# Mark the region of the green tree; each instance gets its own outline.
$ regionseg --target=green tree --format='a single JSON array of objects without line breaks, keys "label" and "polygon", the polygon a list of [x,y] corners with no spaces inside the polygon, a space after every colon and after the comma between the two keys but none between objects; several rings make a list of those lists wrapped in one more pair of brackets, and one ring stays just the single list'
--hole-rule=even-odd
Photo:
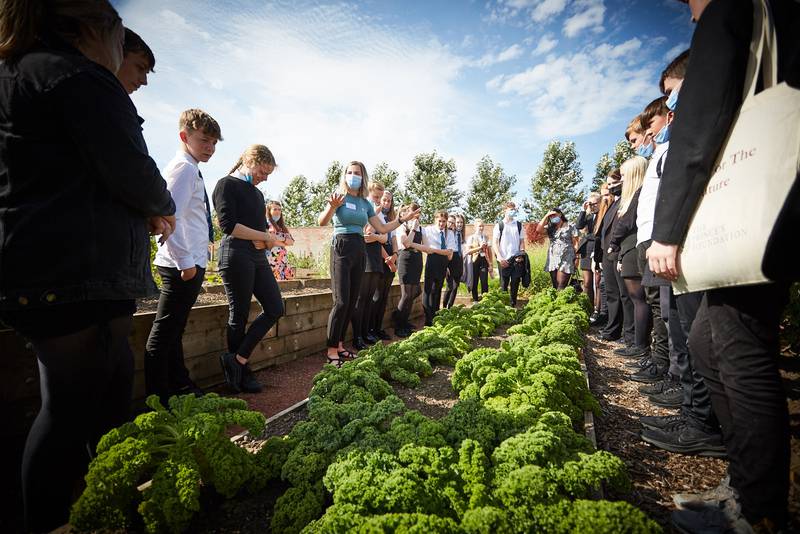
[{"label": "green tree", "polygon": [[456,181],[456,165],[453,159],[445,160],[434,151],[430,153],[422,153],[415,156],[411,173],[406,178],[406,194],[410,200],[418,202],[422,209],[421,223],[428,224],[433,223],[433,215],[437,210],[458,207],[461,194],[455,187]]},{"label": "green tree", "polygon": [[284,220],[289,227],[300,227],[316,225],[316,214],[312,213],[308,208],[309,202],[309,185],[308,181],[304,175],[298,175],[292,178],[281,196],[281,201]]},{"label": "green tree", "polygon": [[614,154],[612,158],[615,168],[619,168],[626,160],[636,155],[635,151],[631,147],[628,141],[623,139],[618,142],[617,143],[614,148]]},{"label": "green tree", "polygon": [[315,225],[319,214],[324,210],[327,201],[331,194],[337,190],[342,176],[344,172],[344,166],[338,161],[333,161],[329,166],[323,181],[313,183],[310,187],[307,210],[312,221],[311,225]]},{"label": "green tree", "polygon": [[573,220],[584,200],[584,192],[579,186],[582,181],[582,173],[574,142],[567,142],[551,141],[545,149],[542,162],[532,178],[530,188],[531,200],[524,203],[524,208],[528,215],[528,220],[539,221],[551,208],[560,207],[569,218]]},{"label": "green tree", "polygon": [[592,183],[592,190],[599,190],[601,184],[605,183],[608,176],[614,167],[614,163],[607,152],[601,155],[601,156],[596,166],[595,173]]},{"label": "green tree", "polygon": [[370,175],[370,181],[377,181],[383,184],[386,190],[393,194],[395,206],[399,206],[406,202],[406,196],[399,179],[399,172],[390,168],[387,162],[381,162],[373,169]]},{"label": "green tree", "polygon": [[472,178],[466,202],[465,213],[469,221],[479,218],[489,223],[499,220],[503,211],[503,204],[512,198],[511,190],[516,183],[516,176],[506,174],[501,165],[493,161],[489,155],[485,155],[477,164],[475,174]]}]

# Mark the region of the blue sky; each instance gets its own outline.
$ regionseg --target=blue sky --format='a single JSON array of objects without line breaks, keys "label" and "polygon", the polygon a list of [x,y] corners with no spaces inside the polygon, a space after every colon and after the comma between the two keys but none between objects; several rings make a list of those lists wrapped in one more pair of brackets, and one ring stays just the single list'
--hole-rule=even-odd
[{"label": "blue sky", "polygon": [[131,0],[115,3],[125,22],[148,42],[156,56],[156,71],[132,98],[145,122],[143,131],[153,157],[162,168],[177,150],[177,117],[184,108],[200,107],[220,121],[224,138],[211,161],[202,168],[208,190],[227,172],[247,145],[258,142],[270,146],[280,166],[263,187],[266,196],[277,198],[293,175],[302,174],[312,180],[320,180],[331,161],[362,160],[370,170],[382,160],[405,176],[415,154],[435,150],[458,163],[458,185],[465,192],[478,160],[487,153],[518,179],[515,195],[523,200],[548,140],[575,140],[587,183],[591,180],[597,160],[621,138],[627,124],[658,92],[658,76],[669,61],[689,45],[693,28],[687,7],[676,0],[546,0],[314,2],[310,1]]}]

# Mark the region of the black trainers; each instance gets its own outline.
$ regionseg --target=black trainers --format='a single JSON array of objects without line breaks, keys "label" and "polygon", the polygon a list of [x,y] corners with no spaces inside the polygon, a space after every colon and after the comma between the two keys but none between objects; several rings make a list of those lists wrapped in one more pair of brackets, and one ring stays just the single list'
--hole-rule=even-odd
[{"label": "black trainers", "polygon": [[613,353],[617,355],[629,357],[634,358],[641,358],[649,353],[649,348],[644,348],[638,347],[632,346],[634,347],[625,347],[613,350]]},{"label": "black trainers", "polygon": [[225,353],[220,356],[220,362],[227,385],[237,393],[241,391],[242,377],[242,366],[236,359],[235,354],[229,353]]},{"label": "black trainers", "polygon": [[726,448],[722,441],[722,436],[718,433],[708,433],[685,420],[681,420],[662,429],[644,429],[641,433],[641,438],[646,442],[657,447],[671,452],[721,458],[726,458]]},{"label": "black trainers", "polygon": [[659,381],[654,383],[641,386],[638,389],[639,392],[646,395],[653,395],[662,393],[666,388],[673,384],[671,383],[678,380],[668,373],[663,379]]},{"label": "black trainers", "polygon": [[381,340],[391,340],[391,336],[384,330],[382,329],[374,332],[373,333],[374,336]]},{"label": "black trainers", "polygon": [[786,525],[778,525],[766,517],[756,524],[750,524],[742,513],[738,497],[735,493],[732,499],[713,505],[707,505],[697,509],[681,509],[673,511],[671,515],[671,522],[674,530],[680,533],[693,534],[701,532],[735,534],[752,534],[756,532],[782,532]]},{"label": "black trainers", "polygon": [[636,369],[641,369],[649,366],[652,362],[649,351],[644,356],[637,360],[633,361],[625,362],[624,365],[626,367]]},{"label": "black trainers", "polygon": [[622,336],[617,334],[617,335],[602,332],[597,336],[600,340],[604,341],[615,342],[619,341],[622,337]]},{"label": "black trainers", "polygon": [[666,408],[678,408],[682,405],[684,393],[682,385],[678,382],[674,382],[665,388],[661,393],[649,396],[650,402],[655,405]]},{"label": "black trainers", "polygon": [[396,336],[401,338],[405,338],[409,337],[412,333],[407,329],[402,327],[394,330],[396,331],[394,332]]},{"label": "black trainers", "polygon": [[655,363],[649,363],[651,364],[637,372],[630,375],[629,378],[634,381],[642,383],[652,383],[657,382],[663,379],[667,370]]},{"label": "black trainers", "polygon": [[358,337],[353,340],[353,345],[356,350],[364,350],[366,349],[370,346],[366,344],[364,339],[360,337]]},{"label": "black trainers", "polygon": [[246,393],[260,393],[263,389],[262,384],[258,381],[250,367],[249,364],[245,364],[241,366],[242,368],[241,390]]},{"label": "black trainers", "polygon": [[370,345],[377,343],[379,340],[372,332],[368,332],[363,338],[363,341]]},{"label": "black trainers", "polygon": [[684,416],[680,414],[673,414],[675,415],[659,416],[641,416],[639,419],[641,425],[647,429],[659,430],[673,425],[683,420]]},{"label": "black trainers", "polygon": [[726,475],[722,480],[719,485],[703,492],[693,494],[691,493],[685,493],[673,494],[672,498],[677,508],[681,509],[698,510],[707,506],[718,506],[723,505],[728,501],[737,499],[738,496],[734,488],[730,487],[730,476]]}]

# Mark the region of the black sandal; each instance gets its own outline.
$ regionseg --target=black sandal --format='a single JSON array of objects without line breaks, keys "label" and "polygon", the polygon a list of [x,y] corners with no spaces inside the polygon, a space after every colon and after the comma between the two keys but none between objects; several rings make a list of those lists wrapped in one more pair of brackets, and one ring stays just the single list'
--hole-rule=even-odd
[{"label": "black sandal", "polygon": [[332,358],[331,356],[327,356],[327,363],[333,365],[337,368],[341,368],[344,362],[341,358]]},{"label": "black sandal", "polygon": [[339,351],[337,352],[339,357],[342,359],[351,360],[355,359],[357,356],[357,354],[345,349],[346,350]]}]

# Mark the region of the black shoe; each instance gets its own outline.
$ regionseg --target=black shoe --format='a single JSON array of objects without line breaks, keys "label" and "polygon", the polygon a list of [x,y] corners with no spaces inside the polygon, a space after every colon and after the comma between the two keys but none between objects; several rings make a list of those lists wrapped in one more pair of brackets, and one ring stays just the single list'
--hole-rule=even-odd
[{"label": "black shoe", "polygon": [[632,361],[625,362],[623,366],[634,369],[642,369],[648,367],[652,362],[649,352],[642,357],[636,360]]},{"label": "black shoe", "polygon": [[360,337],[358,337],[354,339],[353,343],[353,347],[357,350],[364,350],[368,348],[369,347],[365,342],[365,340]]},{"label": "black shoe", "polygon": [[202,397],[205,393],[202,389],[197,386],[194,382],[190,381],[189,383],[181,387],[174,389],[174,395],[181,395],[192,394],[196,397]]},{"label": "black shoe", "polygon": [[784,532],[784,530],[767,519],[756,525],[750,524],[741,512],[741,506],[736,502],[729,500],[729,504],[695,510],[676,510],[671,513],[671,524],[673,531],[683,534],[710,533],[749,534],[756,532]]},{"label": "black shoe", "polygon": [[666,408],[679,408],[683,402],[684,393],[683,388],[679,381],[665,388],[661,393],[649,396],[650,402],[655,405]]},{"label": "black shoe", "polygon": [[708,433],[684,419],[662,429],[644,429],[641,433],[641,438],[646,442],[659,448],[672,452],[684,454],[690,454],[722,458],[726,458],[726,449],[720,433]]},{"label": "black shoe", "polygon": [[413,333],[417,331],[418,330],[414,325],[410,323],[406,323],[405,326],[405,330],[409,331],[407,332]]},{"label": "black shoe", "polygon": [[668,373],[664,378],[664,379],[654,383],[641,386],[638,389],[639,392],[645,395],[654,395],[662,393],[667,387],[671,386],[673,382],[677,382],[677,379]]},{"label": "black shoe", "polygon": [[607,315],[598,313],[596,316],[594,323],[593,321],[592,323],[590,319],[590,324],[595,327],[599,328],[603,326],[607,323],[608,317],[607,319]]},{"label": "black shoe", "polygon": [[643,368],[639,371],[629,376],[631,380],[642,383],[652,383],[657,382],[663,379],[667,370],[654,363],[652,363],[648,366]]},{"label": "black shoe", "polygon": [[594,311],[590,316],[588,320],[589,324],[593,325],[596,323],[599,316],[599,313],[596,311]]},{"label": "black shoe", "polygon": [[372,332],[368,332],[363,338],[363,341],[370,345],[372,345],[380,341],[379,340]]},{"label": "black shoe", "polygon": [[242,390],[242,366],[236,359],[235,354],[229,353],[224,353],[219,358],[227,385],[237,393]]},{"label": "black shoe", "polygon": [[382,329],[375,332],[374,333],[375,336],[380,340],[391,340],[391,336],[384,330]]},{"label": "black shoe", "polygon": [[660,430],[675,424],[685,419],[682,414],[673,414],[675,415],[661,416],[641,416],[639,419],[640,424],[647,429]]},{"label": "black shoe", "polygon": [[615,342],[621,339],[622,336],[618,335],[615,336],[610,334],[605,333],[601,333],[598,335],[598,339],[605,341]]},{"label": "black shoe", "polygon": [[613,352],[614,354],[622,356],[635,358],[644,356],[650,352],[648,348],[642,348],[633,346],[635,347],[624,347],[616,349]]},{"label": "black shoe", "polygon": [[256,378],[248,363],[242,366],[242,377],[241,388],[243,392],[250,393],[258,393],[263,390],[263,386]]},{"label": "black shoe", "polygon": [[398,337],[402,338],[406,338],[410,336],[411,332],[407,329],[403,328],[400,328],[395,330],[395,335]]}]

